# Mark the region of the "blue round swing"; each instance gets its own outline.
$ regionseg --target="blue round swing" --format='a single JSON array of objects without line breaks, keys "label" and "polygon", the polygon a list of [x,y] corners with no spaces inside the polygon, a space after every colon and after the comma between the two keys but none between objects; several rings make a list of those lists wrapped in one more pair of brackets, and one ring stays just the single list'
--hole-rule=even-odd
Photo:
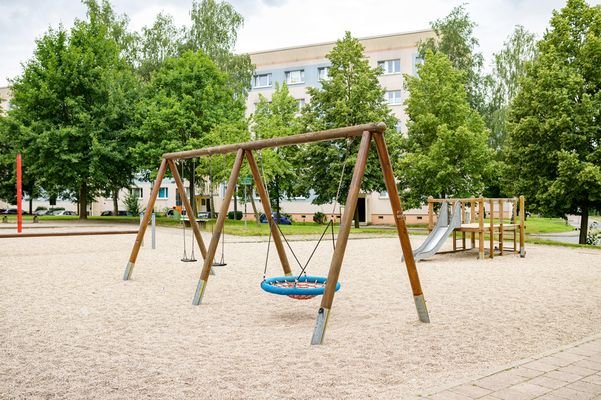
[{"label": "blue round swing", "polygon": [[[267,292],[280,295],[285,295],[298,300],[304,300],[312,298],[319,295],[323,295],[327,281],[326,277],[302,275],[303,276],[288,276],[274,277],[263,280],[260,287]],[[336,288],[337,292],[340,288],[340,283],[337,281]]]}]

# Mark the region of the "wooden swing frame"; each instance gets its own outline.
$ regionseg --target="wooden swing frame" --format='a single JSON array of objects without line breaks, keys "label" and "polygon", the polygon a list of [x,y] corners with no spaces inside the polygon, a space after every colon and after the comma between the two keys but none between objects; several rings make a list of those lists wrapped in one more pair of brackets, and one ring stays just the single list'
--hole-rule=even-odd
[{"label": "wooden swing frame", "polygon": [[318,313],[311,344],[322,344],[340,273],[363,177],[365,171],[372,138],[375,143],[402,250],[419,320],[426,323],[430,321],[415,262],[400,200],[384,135],[386,127],[384,123],[368,124],[241,143],[164,154],[157,175],[123,278],[125,280],[131,279],[132,274],[148,222],[152,213],[162,180],[168,166],[174,178],[181,198],[188,215],[193,215],[192,208],[186,196],[182,180],[175,165],[175,161],[192,158],[220,154],[237,153],[208,249],[204,245],[198,225],[193,218],[190,222],[198,245],[204,261],[193,300],[194,305],[201,305],[229,207],[244,158],[248,161],[265,213],[268,219],[274,243],[285,275],[293,275],[277,226],[273,221],[269,198],[253,154],[255,150],[362,136],[341,222],[335,249],[331,261],[325,290]]}]

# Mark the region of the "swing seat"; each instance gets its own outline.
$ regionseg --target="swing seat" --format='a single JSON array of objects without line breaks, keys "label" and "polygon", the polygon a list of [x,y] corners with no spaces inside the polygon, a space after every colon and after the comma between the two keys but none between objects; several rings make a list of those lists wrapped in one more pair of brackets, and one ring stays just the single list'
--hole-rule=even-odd
[{"label": "swing seat", "polygon": [[[261,284],[261,288],[266,292],[279,295],[284,295],[297,300],[305,300],[324,294],[327,278],[316,276],[309,276],[305,275],[300,277],[296,276],[282,276],[265,279]],[[340,283],[338,281],[335,288],[337,292],[340,288]]]}]

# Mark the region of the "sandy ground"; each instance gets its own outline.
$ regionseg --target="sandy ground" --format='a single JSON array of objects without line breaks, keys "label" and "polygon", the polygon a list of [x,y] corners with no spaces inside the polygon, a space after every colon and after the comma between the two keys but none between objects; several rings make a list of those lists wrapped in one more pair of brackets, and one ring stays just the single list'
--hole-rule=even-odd
[{"label": "sandy ground", "polygon": [[[601,251],[529,245],[526,259],[513,255],[482,261],[475,260],[475,253],[440,255],[418,265],[432,324],[418,322],[397,238],[357,239],[349,242],[341,276],[342,289],[336,295],[323,346],[309,346],[320,299],[298,301],[265,293],[260,288],[267,244],[255,238],[226,237],[226,267],[221,267],[209,281],[203,305],[191,305],[201,264],[179,262],[182,253],[181,231],[171,228],[158,228],[158,250],[151,250],[148,239],[140,254],[131,282],[121,280],[133,241],[134,235],[5,239],[0,242],[0,398],[173,399],[401,399],[424,388],[445,384],[601,332]],[[313,274],[327,274],[331,245],[321,246],[309,271]],[[305,260],[315,242],[299,241],[292,244]],[[281,275],[273,251],[267,275]],[[417,245],[424,237],[411,238]]]}]

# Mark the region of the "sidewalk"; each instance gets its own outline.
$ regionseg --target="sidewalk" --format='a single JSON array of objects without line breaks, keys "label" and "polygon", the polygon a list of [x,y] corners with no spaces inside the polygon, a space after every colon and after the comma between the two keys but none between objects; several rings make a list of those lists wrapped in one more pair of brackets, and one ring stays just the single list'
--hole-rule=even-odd
[{"label": "sidewalk", "polygon": [[601,334],[540,355],[520,361],[514,364],[484,375],[478,378],[474,378],[443,387],[433,388],[424,391],[418,399],[437,400],[529,400],[533,399],[542,400],[601,400]]}]

